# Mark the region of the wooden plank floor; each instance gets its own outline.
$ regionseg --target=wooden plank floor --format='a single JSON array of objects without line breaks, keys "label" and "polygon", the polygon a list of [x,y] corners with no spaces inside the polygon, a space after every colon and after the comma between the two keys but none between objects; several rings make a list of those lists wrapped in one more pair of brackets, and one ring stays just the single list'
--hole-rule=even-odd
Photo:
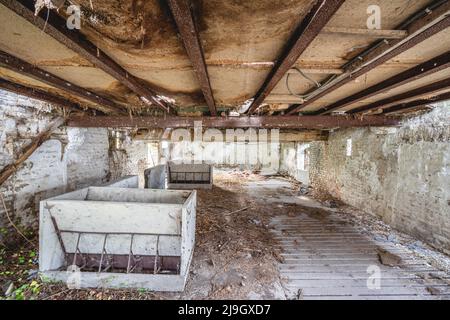
[{"label": "wooden plank floor", "polygon": [[[315,218],[310,215],[301,214],[295,217],[283,216],[278,216],[272,220],[271,227],[282,251],[283,261],[278,266],[288,298],[298,298],[307,300],[322,299],[354,299],[369,300],[390,299],[450,299],[450,279],[449,275],[427,264],[424,260],[416,258],[407,250],[390,243],[378,242],[365,235],[360,234],[357,230],[332,214],[327,217]],[[388,251],[401,258],[401,263],[395,267],[383,265],[379,260],[379,249]],[[367,269],[371,266],[377,268],[381,276],[379,289],[369,289],[368,284],[369,274]]]}]

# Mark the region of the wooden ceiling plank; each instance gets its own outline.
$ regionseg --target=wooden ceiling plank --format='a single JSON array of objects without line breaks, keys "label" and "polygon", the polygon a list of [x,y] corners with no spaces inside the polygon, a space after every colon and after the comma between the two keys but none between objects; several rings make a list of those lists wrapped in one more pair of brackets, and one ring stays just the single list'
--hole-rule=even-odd
[{"label": "wooden ceiling plank", "polygon": [[338,101],[313,113],[313,114],[320,115],[326,114],[353,104],[360,101],[388,91],[401,86],[423,78],[446,69],[450,67],[450,51],[447,52],[421,64],[398,74],[391,77],[377,84],[363,90]]},{"label": "wooden ceiling plank", "polygon": [[388,107],[389,105],[396,104],[409,99],[437,93],[450,89],[450,78],[446,78],[448,79],[441,80],[425,86],[396,95],[358,108],[350,110],[348,113],[351,114],[362,113],[366,112],[380,108]]},{"label": "wooden ceiling plank", "polygon": [[388,115],[396,112],[410,110],[408,109],[413,109],[418,107],[440,102],[450,100],[450,92],[448,92],[438,95],[425,99],[420,99],[400,104],[383,110],[383,114]]},{"label": "wooden ceiling plank", "polygon": [[395,57],[421,43],[450,26],[450,0],[432,9],[428,7],[415,14],[415,19],[412,23],[410,17],[396,29],[402,29],[407,26],[408,36],[404,39],[399,40],[383,41],[374,44],[367,52],[360,55],[353,61],[342,67],[347,71],[328,84],[316,90],[310,94],[308,101],[300,105],[294,105],[287,109],[286,113],[292,115],[300,112],[310,105],[326,95],[335,91],[359,77],[380,66]]},{"label": "wooden ceiling plank", "polygon": [[110,112],[116,114],[125,114],[127,113],[126,109],[112,101],[93,92],[84,88],[80,87],[57,76],[35,66],[27,62],[0,50],[0,66],[35,79],[86,100],[101,106]]},{"label": "wooden ceiling plank", "polygon": [[368,29],[347,28],[343,27],[325,27],[322,32],[326,34],[335,34],[354,35],[358,35],[368,37],[373,37],[385,39],[403,39],[408,36],[408,31],[404,30],[390,30]]},{"label": "wooden ceiling plank", "polygon": [[248,115],[253,114],[275,87],[283,77],[295,64],[302,54],[309,46],[318,35],[344,2],[343,0],[319,0],[299,25],[285,47],[276,64],[257,93],[247,112]]},{"label": "wooden ceiling plank", "polygon": [[147,104],[153,104],[162,110],[168,113],[175,113],[174,109],[163,101],[149,88],[143,85],[139,79],[129,73],[103,51],[88,40],[82,33],[75,29],[70,31],[66,25],[66,20],[51,10],[44,10],[36,16],[34,12],[34,1],[30,0],[0,0],[0,3],[38,28],[87,60],[95,66],[110,75],[132,91],[136,93],[143,102]]}]

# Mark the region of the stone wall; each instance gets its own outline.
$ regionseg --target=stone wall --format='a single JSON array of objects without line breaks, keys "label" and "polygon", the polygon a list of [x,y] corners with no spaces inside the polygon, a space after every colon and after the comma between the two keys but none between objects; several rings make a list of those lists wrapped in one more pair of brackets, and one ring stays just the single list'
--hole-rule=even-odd
[{"label": "stone wall", "polygon": [[[305,162],[305,150],[309,147],[309,143],[304,143],[292,142],[290,143],[281,143],[280,148],[280,166],[279,173],[288,175],[292,177],[302,183],[306,185],[310,183],[308,167],[306,166],[301,166],[299,165]],[[300,160],[299,157],[303,157]]]},{"label": "stone wall", "polygon": [[[0,188],[0,192],[5,201],[8,212],[13,220],[20,225],[29,227],[36,225],[38,217],[38,207],[40,200],[90,185],[100,184],[106,181],[109,175],[108,136],[106,129],[91,129],[63,128],[55,132],[50,139],[41,145],[31,156]],[[0,91],[0,169],[13,162],[17,153],[37,135],[44,130],[57,114],[50,106],[35,100]],[[0,225],[4,227],[8,225],[4,208],[0,200]]]},{"label": "stone wall", "polygon": [[[450,106],[444,105],[430,113],[407,121],[399,128],[373,128],[341,130],[331,134],[328,142],[316,142],[311,144],[311,163],[310,178],[315,189],[328,194],[369,213],[380,216],[385,222],[402,231],[410,234],[450,254]],[[347,155],[347,144],[351,144],[351,155]]]},{"label": "stone wall", "polygon": [[138,140],[128,137],[121,144],[119,148],[112,148],[110,155],[111,180],[114,180],[127,175],[137,175],[139,178],[139,187],[143,188],[145,183],[144,176],[144,171],[149,168],[156,166],[162,161],[159,158],[159,145],[158,143],[142,140]]}]

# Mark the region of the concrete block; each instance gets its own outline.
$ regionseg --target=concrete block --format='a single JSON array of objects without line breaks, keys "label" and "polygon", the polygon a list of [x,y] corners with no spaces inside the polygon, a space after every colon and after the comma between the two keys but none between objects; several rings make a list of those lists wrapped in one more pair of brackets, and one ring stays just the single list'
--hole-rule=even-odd
[{"label": "concrete block", "polygon": [[139,177],[136,175],[129,175],[131,176],[126,176],[114,181],[112,181],[103,185],[103,187],[109,187],[128,188],[138,188],[139,186]]},{"label": "concrete block", "polygon": [[160,165],[148,169],[144,171],[145,183],[145,188],[152,189],[166,189],[166,166],[164,165]]}]

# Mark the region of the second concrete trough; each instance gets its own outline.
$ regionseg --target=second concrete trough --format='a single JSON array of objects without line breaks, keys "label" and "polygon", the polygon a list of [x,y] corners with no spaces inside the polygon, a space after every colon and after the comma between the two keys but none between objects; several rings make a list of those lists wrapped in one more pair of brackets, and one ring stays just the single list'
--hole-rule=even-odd
[{"label": "second concrete trough", "polygon": [[173,162],[170,162],[165,165],[156,166],[145,171],[145,188],[158,189],[188,190],[199,189],[211,189],[213,184],[213,167],[208,164],[177,164]]}]

